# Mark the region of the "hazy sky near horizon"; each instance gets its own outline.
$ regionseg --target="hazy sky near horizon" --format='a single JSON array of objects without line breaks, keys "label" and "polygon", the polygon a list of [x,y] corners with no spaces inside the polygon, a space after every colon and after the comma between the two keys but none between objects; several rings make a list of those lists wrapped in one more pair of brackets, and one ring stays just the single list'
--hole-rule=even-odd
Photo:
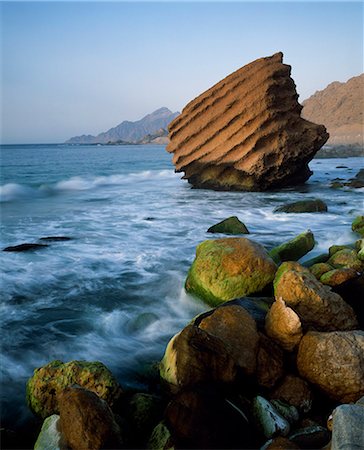
[{"label": "hazy sky near horizon", "polygon": [[363,72],[363,2],[242,2],[121,2],[29,2],[1,2],[1,50],[2,143],[39,143],[62,142],[72,136],[82,134],[98,134],[125,120],[136,120],[162,106],[180,111],[186,103],[236,69],[260,57],[283,51],[284,62],[292,66],[292,73],[301,101],[334,81],[344,81]]}]

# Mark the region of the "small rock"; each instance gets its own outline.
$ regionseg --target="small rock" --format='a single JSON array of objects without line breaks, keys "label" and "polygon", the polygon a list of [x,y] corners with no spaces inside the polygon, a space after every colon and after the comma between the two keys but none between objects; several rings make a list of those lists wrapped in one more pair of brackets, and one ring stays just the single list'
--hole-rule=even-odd
[{"label": "small rock", "polygon": [[310,389],[306,381],[296,376],[290,375],[286,375],[286,376],[277,388],[272,392],[270,397],[273,399],[279,399],[284,401],[289,404],[295,406],[299,410],[305,413],[309,412],[312,406],[313,397]]},{"label": "small rock", "polygon": [[299,415],[298,411],[296,407],[292,405],[288,405],[288,404],[281,400],[271,400],[270,402],[273,406],[281,415],[283,417],[291,424],[296,423],[299,419]]},{"label": "small rock", "polygon": [[170,450],[174,449],[173,439],[170,432],[168,428],[164,422],[160,422],[154,429],[147,444],[147,448],[153,450]]},{"label": "small rock", "polygon": [[314,245],[315,245],[313,233],[309,230],[303,233],[302,233],[293,239],[274,248],[268,253],[276,263],[287,261],[296,261],[313,249]]},{"label": "small rock", "polygon": [[319,212],[327,212],[327,206],[320,198],[315,200],[304,200],[284,205],[275,209],[274,212],[294,213]]},{"label": "small rock", "polygon": [[318,387],[332,399],[342,402],[352,402],[357,400],[364,395],[364,331],[356,330],[355,331],[329,332],[324,333],[316,332],[308,332],[302,339],[299,346],[297,358],[297,365],[300,375]]},{"label": "small rock", "polygon": [[122,443],[120,429],[108,404],[93,392],[81,388],[71,387],[63,390],[59,395],[60,422],[62,433],[69,447],[73,450],[85,449],[83,450],[114,449],[121,448]]},{"label": "small rock", "polygon": [[310,272],[319,280],[323,274],[332,270],[333,270],[333,268],[330,264],[326,263],[317,263],[309,267]]},{"label": "small rock", "polygon": [[319,449],[325,446],[330,440],[330,434],[327,429],[321,426],[317,425],[297,430],[289,436],[290,440],[299,446],[299,448],[315,449]]},{"label": "small rock", "polygon": [[352,223],[352,230],[357,233],[364,237],[364,216],[359,216],[355,218]]},{"label": "small rock", "polygon": [[20,252],[31,251],[41,249],[49,246],[45,244],[29,243],[24,243],[19,245],[14,246],[10,246],[3,249],[3,251],[8,252]]},{"label": "small rock", "polygon": [[64,441],[61,434],[59,430],[59,415],[51,415],[44,420],[40,433],[34,446],[34,450],[62,450]]},{"label": "small rock", "polygon": [[290,430],[290,426],[288,421],[278,413],[276,409],[272,405],[269,401],[260,396],[256,396],[253,401],[253,413],[258,429],[263,433],[266,438],[270,438],[277,435],[281,435],[286,436]]},{"label": "small rock", "polygon": [[329,248],[329,255],[330,257],[334,255],[337,252],[341,250],[348,249],[350,250],[350,247],[345,245],[334,245]]},{"label": "small rock", "polygon": [[345,248],[347,249],[340,250],[335,253],[329,258],[328,263],[335,268],[351,268],[358,271],[364,271],[364,262],[360,261],[355,250]]},{"label": "small rock", "polygon": [[266,320],[265,327],[267,335],[273,339],[281,345],[281,347],[288,351],[292,351],[299,343],[303,335],[301,323],[299,316],[289,307],[285,303],[281,298],[277,298],[266,315]]},{"label": "small rock", "polygon": [[350,280],[358,277],[358,273],[355,269],[351,268],[343,268],[331,270],[323,274],[320,278],[321,283],[330,286],[337,286]]},{"label": "small rock", "polygon": [[244,223],[241,222],[236,216],[232,216],[214,225],[207,230],[207,232],[214,233],[221,233],[233,235],[246,234],[250,234]]}]

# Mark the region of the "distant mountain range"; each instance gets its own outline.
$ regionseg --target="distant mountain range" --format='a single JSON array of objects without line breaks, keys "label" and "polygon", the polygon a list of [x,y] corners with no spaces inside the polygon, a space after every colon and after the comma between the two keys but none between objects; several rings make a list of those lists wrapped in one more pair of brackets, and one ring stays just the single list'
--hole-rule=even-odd
[{"label": "distant mountain range", "polygon": [[166,143],[168,139],[167,127],[172,120],[179,115],[179,112],[171,112],[167,107],[163,107],[135,122],[128,121],[124,121],[115,127],[101,133],[96,136],[90,135],[75,136],[66,141],[67,144],[126,144],[130,143],[134,144],[141,143]]},{"label": "distant mountain range", "polygon": [[323,90],[317,92],[302,103],[304,107],[301,115],[308,120],[316,123],[325,125],[330,135],[327,145],[335,146],[355,146],[363,148],[363,133],[364,123],[363,119],[364,99],[364,73],[348,80],[344,83],[336,81],[330,84]]}]

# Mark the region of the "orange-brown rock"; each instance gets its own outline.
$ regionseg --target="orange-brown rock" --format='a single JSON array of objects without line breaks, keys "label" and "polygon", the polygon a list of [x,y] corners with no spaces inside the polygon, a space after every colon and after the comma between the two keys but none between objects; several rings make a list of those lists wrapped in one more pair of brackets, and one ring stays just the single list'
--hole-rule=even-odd
[{"label": "orange-brown rock", "polygon": [[309,388],[307,383],[302,379],[296,376],[288,374],[282,381],[277,388],[273,391],[271,395],[271,399],[275,399],[282,400],[291,405],[306,413],[311,409],[313,399],[312,394]]},{"label": "orange-brown rock", "polygon": [[256,378],[259,385],[266,388],[273,388],[277,382],[284,374],[284,359],[283,350],[274,342],[262,333],[259,333],[260,340],[259,341],[259,348],[257,358]]},{"label": "orange-brown rock", "polygon": [[272,56],[259,59],[234,72],[189,103],[182,112],[169,126],[170,142],[166,150],[174,154],[173,160],[177,172],[185,172],[184,176],[194,187],[224,190],[265,190],[277,187],[297,184],[306,181],[312,173],[308,167],[308,163],[329,137],[324,126],[315,124],[302,119],[300,115],[303,106],[299,105],[294,80],[290,77],[291,67],[282,63],[283,53],[277,53]]}]

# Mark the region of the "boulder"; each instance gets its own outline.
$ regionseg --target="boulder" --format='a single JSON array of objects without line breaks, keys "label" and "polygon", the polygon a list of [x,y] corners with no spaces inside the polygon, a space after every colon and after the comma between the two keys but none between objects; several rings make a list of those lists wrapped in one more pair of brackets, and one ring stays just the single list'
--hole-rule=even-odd
[{"label": "boulder", "polygon": [[305,335],[300,343],[297,358],[297,365],[300,375],[311,383],[318,387],[332,399],[342,402],[352,402],[357,400],[364,395],[364,331],[354,330],[356,331],[336,332],[310,332]]},{"label": "boulder", "polygon": [[259,333],[260,338],[259,343],[259,348],[257,356],[257,360],[256,379],[259,385],[265,388],[271,388],[275,386],[278,380],[282,378],[284,374],[284,357],[282,349],[277,344],[262,333]]},{"label": "boulder", "polygon": [[330,257],[334,255],[337,252],[341,250],[348,249],[349,249],[350,251],[351,247],[347,245],[333,245],[329,247],[329,255]]},{"label": "boulder", "polygon": [[327,212],[327,207],[326,203],[319,199],[315,199],[313,200],[304,200],[286,204],[279,207],[275,208],[274,212],[291,213],[308,213],[323,212]]},{"label": "boulder", "polygon": [[323,274],[320,278],[321,283],[330,286],[337,286],[342,284],[352,279],[357,279],[358,273],[355,269],[351,268],[341,268],[337,269],[331,270]]},{"label": "boulder", "polygon": [[118,383],[109,370],[100,362],[73,361],[66,363],[56,360],[46,365],[35,370],[33,376],[28,380],[26,392],[28,405],[35,414],[43,418],[59,413],[58,406],[58,394],[65,388],[76,384],[96,393],[101,398],[106,400],[111,406],[118,400],[122,392]]},{"label": "boulder", "polygon": [[273,280],[276,269],[276,265],[261,245],[245,238],[225,238],[221,239],[204,241],[197,246],[195,259],[188,273],[185,285],[186,290],[202,299],[211,306],[215,306],[229,300],[261,291]]},{"label": "boulder", "polygon": [[275,399],[283,400],[289,404],[294,406],[300,411],[306,413],[311,410],[313,398],[312,393],[306,381],[296,376],[288,374],[282,381],[276,389],[271,393],[270,398]]},{"label": "boulder", "polygon": [[284,349],[291,352],[299,343],[303,335],[301,323],[299,316],[289,307],[285,303],[281,298],[277,298],[271,307],[266,317],[265,327],[267,335],[277,342]]},{"label": "boulder", "polygon": [[206,232],[215,233],[220,233],[234,235],[245,234],[249,234],[249,232],[245,225],[235,216],[232,216],[210,227]]},{"label": "boulder", "polygon": [[253,375],[256,370],[257,355],[259,344],[259,337],[255,322],[248,312],[243,308],[237,305],[231,305],[218,308],[199,316],[179,333],[172,338],[168,345],[160,367],[161,378],[166,382],[172,390],[177,390],[182,387],[210,381],[231,382],[235,380],[238,367],[245,375]]},{"label": "boulder", "polygon": [[314,245],[315,245],[313,233],[309,230],[303,233],[302,233],[293,239],[274,248],[268,253],[276,263],[287,261],[296,261],[313,249]]},{"label": "boulder", "polygon": [[302,119],[300,113],[302,108],[298,101],[294,83],[290,76],[291,67],[282,63],[283,53],[278,53],[273,56],[259,59],[239,69],[199,96],[185,107],[182,112],[169,126],[170,143],[167,147],[167,152],[174,153],[173,160],[177,172],[185,172],[184,176],[194,187],[221,190],[264,190],[301,183],[307,180],[312,173],[308,167],[308,163],[329,137],[323,125],[317,125]]},{"label": "boulder", "polygon": [[357,233],[364,237],[364,216],[359,216],[355,218],[352,223],[352,230]]},{"label": "boulder", "polygon": [[290,425],[288,421],[277,411],[271,403],[261,396],[256,396],[253,401],[253,414],[258,430],[263,433],[266,438],[270,438],[274,436],[280,435],[284,436],[288,435],[290,429]]},{"label": "boulder", "polygon": [[51,415],[44,420],[40,433],[34,446],[34,450],[62,450],[64,447],[64,440],[59,429],[59,415]]},{"label": "boulder", "polygon": [[315,278],[319,280],[323,274],[332,270],[333,270],[333,268],[330,264],[326,263],[317,263],[309,267],[310,272],[315,276]]},{"label": "boulder", "polygon": [[345,450],[364,449],[364,406],[359,404],[345,404],[337,407],[333,412],[332,423],[333,430],[332,435],[332,450]]},{"label": "boulder", "polygon": [[351,268],[357,271],[362,272],[364,269],[364,264],[358,257],[357,252],[353,249],[344,249],[336,252],[329,258],[328,263],[335,268]]},{"label": "boulder", "polygon": [[318,281],[310,271],[297,263],[292,262],[282,263],[278,270],[274,282],[274,290],[276,298],[282,298],[288,307],[294,310],[299,317],[303,326],[322,331],[349,330],[357,328],[357,319],[353,310],[340,296],[332,291],[330,287],[324,285]]},{"label": "boulder", "polygon": [[116,449],[121,448],[122,442],[120,429],[108,404],[94,393],[85,389],[76,387],[71,387],[63,390],[58,397],[60,416],[60,422],[62,433],[68,446],[73,450],[77,450],[82,449],[87,450],[110,449]]}]

